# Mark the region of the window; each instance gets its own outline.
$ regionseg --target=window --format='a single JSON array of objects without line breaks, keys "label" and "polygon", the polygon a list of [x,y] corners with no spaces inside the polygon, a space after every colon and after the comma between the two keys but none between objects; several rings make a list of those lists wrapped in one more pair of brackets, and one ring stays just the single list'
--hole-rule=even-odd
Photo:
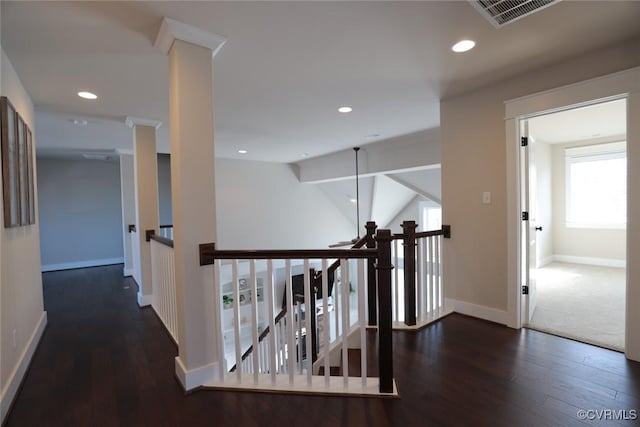
[{"label": "window", "polygon": [[624,228],[626,224],[627,166],[625,142],[618,142],[565,149],[566,179],[566,221],[568,227],[607,228]]},{"label": "window", "polygon": [[425,202],[421,202],[419,205],[420,213],[420,223],[421,231],[425,231],[438,230],[442,228],[442,218],[441,206],[437,203],[430,201]]}]

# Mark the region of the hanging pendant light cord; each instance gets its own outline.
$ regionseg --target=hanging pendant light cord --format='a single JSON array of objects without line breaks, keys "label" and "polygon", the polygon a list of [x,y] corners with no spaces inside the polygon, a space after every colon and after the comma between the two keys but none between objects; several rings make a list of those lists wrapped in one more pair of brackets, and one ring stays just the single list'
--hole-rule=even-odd
[{"label": "hanging pendant light cord", "polygon": [[360,147],[354,147],[355,154],[356,178],[356,199],[357,233],[357,240],[361,239],[360,238],[360,224],[359,197],[359,180],[358,157],[358,152],[360,149]]}]

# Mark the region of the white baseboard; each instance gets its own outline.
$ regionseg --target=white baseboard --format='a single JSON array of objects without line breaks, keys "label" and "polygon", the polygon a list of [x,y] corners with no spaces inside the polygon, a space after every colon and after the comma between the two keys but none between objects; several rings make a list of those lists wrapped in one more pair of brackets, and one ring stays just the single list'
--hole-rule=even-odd
[{"label": "white baseboard", "polygon": [[40,271],[45,272],[63,270],[91,267],[118,264],[124,263],[124,258],[110,258],[108,259],[100,259],[85,261],[63,263],[42,265]]},{"label": "white baseboard", "polygon": [[538,268],[544,267],[545,266],[553,262],[554,260],[554,256],[553,255],[546,257],[539,261]]},{"label": "white baseboard", "polygon": [[182,363],[179,356],[175,358],[175,372],[178,379],[182,385],[185,391],[189,391],[208,383],[209,383],[219,380],[219,364],[216,362],[206,365],[196,369],[187,370]]},{"label": "white baseboard", "polygon": [[126,277],[132,277],[134,272],[135,271],[131,268],[124,268],[123,271],[123,276]]},{"label": "white baseboard", "polygon": [[145,295],[141,294],[140,290],[137,294],[137,301],[139,306],[142,307],[150,306],[152,303],[153,294]]},{"label": "white baseboard", "polygon": [[552,255],[553,261],[570,263],[591,265],[600,266],[611,267],[626,268],[626,261],[622,260],[606,258],[584,257],[579,256],[561,255]]},{"label": "white baseboard", "polygon": [[13,371],[10,375],[5,387],[1,392],[0,397],[0,424],[4,423],[5,418],[22,381],[25,375],[34,353],[39,343],[47,323],[47,314],[43,311],[39,321],[31,335]]},{"label": "white baseboard", "polygon": [[463,301],[446,298],[445,301],[445,307],[458,313],[494,322],[500,324],[507,324],[508,315],[507,311],[485,306],[477,305]]}]

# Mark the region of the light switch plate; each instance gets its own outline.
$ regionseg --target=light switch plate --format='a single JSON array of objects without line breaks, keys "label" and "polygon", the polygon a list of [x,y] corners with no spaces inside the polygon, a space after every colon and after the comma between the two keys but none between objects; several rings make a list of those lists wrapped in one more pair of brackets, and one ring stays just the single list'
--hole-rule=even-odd
[{"label": "light switch plate", "polygon": [[482,203],[485,204],[491,204],[491,192],[483,192],[482,195]]}]

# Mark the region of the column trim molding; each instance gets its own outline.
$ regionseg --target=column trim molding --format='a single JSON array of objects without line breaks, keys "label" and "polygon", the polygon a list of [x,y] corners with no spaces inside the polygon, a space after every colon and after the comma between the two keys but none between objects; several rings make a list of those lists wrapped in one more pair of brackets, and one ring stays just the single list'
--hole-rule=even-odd
[{"label": "column trim molding", "polygon": [[153,127],[157,130],[162,124],[163,122],[151,119],[135,117],[131,116],[126,116],[125,123],[128,127],[132,128],[135,126],[146,126]]},{"label": "column trim molding", "polygon": [[202,29],[170,18],[164,17],[155,41],[154,46],[159,48],[167,55],[176,39],[207,48],[211,49],[213,56],[215,56],[226,42],[226,37]]}]

